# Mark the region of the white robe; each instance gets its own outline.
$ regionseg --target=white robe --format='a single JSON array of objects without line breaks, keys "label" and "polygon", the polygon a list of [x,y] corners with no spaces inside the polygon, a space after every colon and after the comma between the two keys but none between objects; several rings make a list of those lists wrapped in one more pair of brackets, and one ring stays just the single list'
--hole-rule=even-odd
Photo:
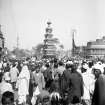
[{"label": "white robe", "polygon": [[[21,73],[19,75],[18,80],[18,84],[17,82],[18,86],[18,92],[19,100],[22,102],[19,103],[22,103],[24,101],[26,101],[26,94],[27,96],[29,93],[29,85],[30,73],[27,66],[23,66]],[[24,98],[25,98],[25,99],[21,99]]]},{"label": "white robe", "polygon": [[87,100],[90,100],[90,92],[91,94],[94,89],[95,80],[92,75],[93,75],[93,74],[86,72],[82,74],[83,78],[84,86],[84,93],[83,98]]}]

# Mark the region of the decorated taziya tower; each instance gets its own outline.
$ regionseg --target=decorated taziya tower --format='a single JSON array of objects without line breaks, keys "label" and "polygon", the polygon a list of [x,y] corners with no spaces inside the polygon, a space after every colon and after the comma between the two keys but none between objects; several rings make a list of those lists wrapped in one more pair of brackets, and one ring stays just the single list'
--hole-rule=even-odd
[{"label": "decorated taziya tower", "polygon": [[45,36],[44,42],[43,55],[44,58],[51,58],[56,57],[56,44],[58,43],[58,39],[57,38],[53,38],[53,34],[52,33],[53,29],[51,27],[52,22],[51,24],[51,22],[47,22],[47,26],[48,25],[45,31],[46,31]]}]

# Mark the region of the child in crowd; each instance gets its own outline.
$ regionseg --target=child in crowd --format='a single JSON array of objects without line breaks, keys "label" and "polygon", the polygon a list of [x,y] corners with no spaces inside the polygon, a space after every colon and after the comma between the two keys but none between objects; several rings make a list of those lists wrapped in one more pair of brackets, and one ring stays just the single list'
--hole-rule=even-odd
[{"label": "child in crowd", "polygon": [[3,93],[1,101],[2,105],[14,105],[14,93],[7,91]]}]

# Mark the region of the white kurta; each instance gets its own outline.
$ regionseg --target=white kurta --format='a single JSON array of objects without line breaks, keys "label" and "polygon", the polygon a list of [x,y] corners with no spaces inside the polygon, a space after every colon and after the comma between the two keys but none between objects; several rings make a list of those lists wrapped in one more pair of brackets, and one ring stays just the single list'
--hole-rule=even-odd
[{"label": "white kurta", "polygon": [[22,69],[21,73],[19,74],[18,81],[18,91],[19,101],[22,101],[20,103],[24,102],[25,100],[26,102],[26,95],[30,94],[29,93],[29,85],[30,73],[27,66],[24,66]]},{"label": "white kurta", "polygon": [[84,86],[84,93],[83,98],[87,100],[90,100],[90,92],[93,90],[94,86],[95,81],[94,83],[95,79],[91,77],[93,75],[90,73],[86,72],[82,74],[83,78]]},{"label": "white kurta", "polygon": [[17,80],[18,74],[19,72],[17,68],[16,67],[12,67],[14,68],[11,68],[10,73],[11,82],[16,82]]},{"label": "white kurta", "polygon": [[13,92],[12,85],[11,84],[4,81],[3,80],[0,84],[0,94],[2,94],[7,91]]},{"label": "white kurta", "polygon": [[19,88],[18,93],[20,95],[27,95],[29,92],[28,93],[29,85],[30,73],[27,66],[24,66],[22,69],[21,73],[19,74],[18,81],[19,79],[18,84],[18,90]]}]

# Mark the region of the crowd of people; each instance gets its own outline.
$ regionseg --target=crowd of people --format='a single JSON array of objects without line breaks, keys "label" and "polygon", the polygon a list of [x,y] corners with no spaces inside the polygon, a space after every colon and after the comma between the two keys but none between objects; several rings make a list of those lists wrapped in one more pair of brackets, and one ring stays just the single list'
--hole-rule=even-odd
[{"label": "crowd of people", "polygon": [[0,62],[0,103],[3,105],[105,105],[105,61],[101,59],[99,59],[95,60],[70,58],[66,59],[60,59],[60,60],[56,58],[44,59],[39,60],[35,59],[32,57],[28,58],[24,59],[26,60],[16,60],[2,59]]}]

